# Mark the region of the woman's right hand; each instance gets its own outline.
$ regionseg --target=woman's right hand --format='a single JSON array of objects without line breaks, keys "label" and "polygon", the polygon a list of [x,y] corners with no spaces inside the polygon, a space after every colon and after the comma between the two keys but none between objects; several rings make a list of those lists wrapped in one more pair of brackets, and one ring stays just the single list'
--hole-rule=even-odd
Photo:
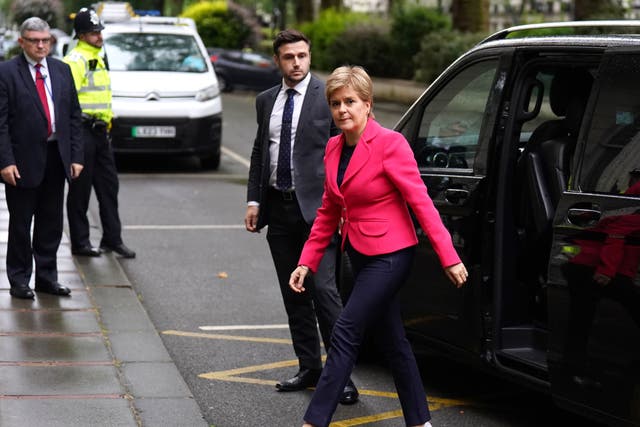
[{"label": "woman's right hand", "polygon": [[289,285],[292,290],[297,293],[300,293],[305,291],[303,284],[305,278],[309,271],[308,267],[303,265],[299,265],[292,273],[290,277]]},{"label": "woman's right hand", "polygon": [[445,272],[447,276],[457,288],[462,287],[467,280],[468,276],[468,273],[463,263],[459,263],[445,268]]}]

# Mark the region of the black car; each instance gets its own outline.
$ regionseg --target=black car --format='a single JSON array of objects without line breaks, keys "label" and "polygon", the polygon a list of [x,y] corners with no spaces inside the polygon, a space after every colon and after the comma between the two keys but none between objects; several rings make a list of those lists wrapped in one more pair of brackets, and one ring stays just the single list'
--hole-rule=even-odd
[{"label": "black car", "polygon": [[279,70],[271,57],[263,54],[249,51],[214,48],[207,48],[218,79],[220,90],[225,92],[229,92],[237,88],[259,91],[263,91],[280,83],[282,78]]},{"label": "black car", "polygon": [[[496,33],[459,58],[423,93],[395,127],[410,143],[424,182],[470,274],[468,286],[458,289],[448,281],[425,232],[415,223],[419,242],[411,275],[401,294],[406,331],[416,351],[435,351],[549,393],[558,405],[613,425],[640,426],[640,140],[640,85],[637,80],[640,49],[639,21],[540,24],[512,28]],[[561,26],[563,35],[548,35]]]}]

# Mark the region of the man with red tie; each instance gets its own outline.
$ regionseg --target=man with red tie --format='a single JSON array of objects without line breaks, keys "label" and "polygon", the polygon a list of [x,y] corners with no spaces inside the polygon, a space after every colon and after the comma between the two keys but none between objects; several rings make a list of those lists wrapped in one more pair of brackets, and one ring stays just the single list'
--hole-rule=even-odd
[{"label": "man with red tie", "polygon": [[[71,291],[57,281],[57,253],[63,230],[63,210],[65,178],[70,180],[79,176],[83,168],[83,149],[81,139],[81,112],[75,88],[69,67],[59,60],[49,57],[51,38],[49,25],[41,18],[33,17],[22,22],[18,41],[24,53],[0,64],[0,174],[5,184],[6,201],[10,215],[6,261],[11,295],[16,298],[33,299],[34,295],[29,285],[32,273],[32,265],[35,260],[35,291],[66,297]],[[30,232],[33,220],[33,238]]]}]

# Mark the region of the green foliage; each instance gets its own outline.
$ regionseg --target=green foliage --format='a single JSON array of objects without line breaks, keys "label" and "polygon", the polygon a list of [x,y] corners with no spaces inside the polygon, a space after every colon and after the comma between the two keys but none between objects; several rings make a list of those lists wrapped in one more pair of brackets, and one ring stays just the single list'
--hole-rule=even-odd
[{"label": "green foliage", "polygon": [[19,25],[27,19],[31,17],[36,16],[46,21],[53,28],[58,27],[62,21],[62,3],[58,0],[14,0],[11,9],[11,13],[13,22]]},{"label": "green foliage", "polygon": [[449,30],[451,26],[450,18],[444,15],[436,10],[417,6],[404,6],[401,2],[400,5],[394,8],[392,14],[391,37],[394,42],[394,50],[398,58],[406,59],[399,61],[399,65],[396,69],[399,77],[409,78],[413,75],[412,59],[416,53],[420,51],[420,42],[427,35],[435,31]]},{"label": "green foliage", "polygon": [[416,67],[414,75],[414,80],[427,83],[431,83],[438,75],[456,59],[484,38],[487,35],[483,33],[462,33],[455,31],[437,31],[429,34],[422,39],[420,52],[414,57]]},{"label": "green foliage", "polygon": [[259,39],[259,35],[256,23],[251,21],[250,13],[245,13],[244,9],[230,2],[224,1],[206,1],[195,3],[185,9],[180,16],[192,18],[195,22],[203,42],[207,46],[213,46],[225,48],[233,48],[237,49],[245,47],[254,47],[257,43]]},{"label": "green foliage", "polygon": [[360,23],[345,30],[329,47],[328,51],[333,53],[327,57],[329,69],[330,70],[342,65],[360,65],[371,75],[379,77],[395,77],[397,66],[388,30],[382,25],[374,23]]},{"label": "green foliage", "polygon": [[300,29],[312,41],[312,61],[313,67],[323,70],[327,70],[331,69],[331,64],[335,63],[331,57],[335,53],[330,48],[336,39],[342,36],[345,30],[349,27],[362,23],[370,22],[372,18],[368,14],[340,11],[330,8],[321,12],[319,18],[312,23],[303,24]]}]

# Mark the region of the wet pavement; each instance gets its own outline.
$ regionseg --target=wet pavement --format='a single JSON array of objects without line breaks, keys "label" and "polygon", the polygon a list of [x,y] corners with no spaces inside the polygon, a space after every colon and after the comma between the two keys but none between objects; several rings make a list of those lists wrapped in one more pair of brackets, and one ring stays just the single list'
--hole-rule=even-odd
[{"label": "wet pavement", "polygon": [[167,351],[115,256],[109,253],[97,258],[75,257],[71,255],[68,237],[65,232],[58,254],[59,282],[73,290],[69,298],[36,293],[35,300],[23,300],[10,297],[5,262],[9,215],[4,198],[4,191],[0,191],[0,307],[0,426],[4,427],[143,426],[207,426],[201,411]]}]

